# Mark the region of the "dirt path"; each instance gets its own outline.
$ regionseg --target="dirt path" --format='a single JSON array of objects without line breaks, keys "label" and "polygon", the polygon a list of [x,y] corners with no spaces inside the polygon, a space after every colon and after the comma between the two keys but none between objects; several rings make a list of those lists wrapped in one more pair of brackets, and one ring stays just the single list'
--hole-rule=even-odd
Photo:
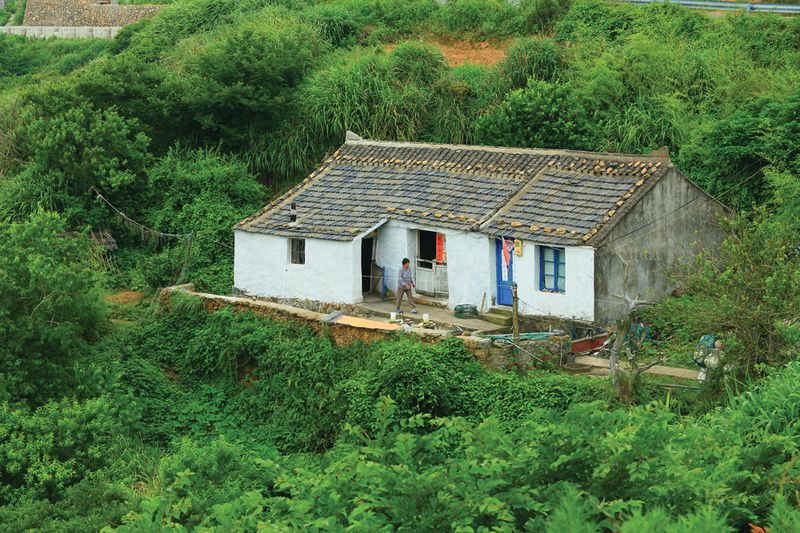
[{"label": "dirt path", "polygon": [[[426,40],[425,43],[435,46],[440,49],[451,67],[461,65],[466,63],[485,66],[491,66],[503,59],[507,47],[507,43],[497,44],[491,44],[486,42],[478,43],[473,43],[465,41],[448,42],[430,41]],[[384,47],[386,51],[391,51],[397,44],[389,44]]]},{"label": "dirt path", "polygon": [[[699,372],[694,370],[656,365],[645,372],[656,375],[667,376],[681,379],[694,380],[698,380]],[[576,356],[576,363],[589,365],[595,369],[603,370],[610,373],[608,359],[600,358],[589,356]]]},{"label": "dirt path", "polygon": [[138,302],[146,296],[143,293],[126,289],[125,289],[115,293],[105,295],[104,300],[111,303],[124,304],[130,304]]}]

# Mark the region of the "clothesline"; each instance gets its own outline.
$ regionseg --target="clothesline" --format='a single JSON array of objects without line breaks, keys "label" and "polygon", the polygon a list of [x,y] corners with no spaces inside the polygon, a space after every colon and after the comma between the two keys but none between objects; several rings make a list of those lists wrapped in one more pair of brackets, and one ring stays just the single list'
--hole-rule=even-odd
[{"label": "clothesline", "polygon": [[156,236],[159,238],[201,238],[223,247],[233,250],[234,247],[197,232],[179,233],[170,233],[162,232],[146,226],[132,219],[114,205],[107,199],[92,185],[91,189],[97,196],[97,198],[101,200],[113,210],[124,222],[128,226],[134,228],[141,234],[144,239],[145,234]]}]

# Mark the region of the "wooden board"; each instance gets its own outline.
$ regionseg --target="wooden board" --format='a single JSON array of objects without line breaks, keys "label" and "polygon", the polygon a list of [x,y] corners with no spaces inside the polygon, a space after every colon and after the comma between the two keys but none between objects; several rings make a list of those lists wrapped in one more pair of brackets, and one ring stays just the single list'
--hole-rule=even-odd
[{"label": "wooden board", "polygon": [[388,331],[392,331],[400,329],[400,324],[393,324],[350,316],[345,315],[336,320],[335,324],[340,324],[349,325],[355,327],[380,330]]}]

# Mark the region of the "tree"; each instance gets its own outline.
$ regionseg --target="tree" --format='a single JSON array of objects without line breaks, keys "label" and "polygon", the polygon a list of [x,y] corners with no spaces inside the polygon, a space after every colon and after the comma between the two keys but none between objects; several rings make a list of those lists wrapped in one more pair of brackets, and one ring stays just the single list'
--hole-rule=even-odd
[{"label": "tree", "polygon": [[[631,337],[632,327],[638,315],[637,306],[647,303],[626,295],[623,299],[628,306],[628,313],[626,318],[616,320],[616,330],[610,350],[609,357],[609,365],[611,373],[612,384],[619,399],[626,402],[633,401],[637,383],[641,374],[656,365],[665,361],[661,359],[639,366],[638,355],[643,345],[644,337],[636,338]],[[620,353],[625,355],[627,366],[623,366],[620,361]]]},{"label": "tree", "polygon": [[52,117],[28,116],[25,124],[20,128],[18,145],[25,150],[28,163],[14,180],[0,184],[0,218],[23,219],[40,208],[62,212],[72,228],[87,224],[95,225],[107,218],[107,210],[99,208],[93,212],[92,201],[95,195],[89,190],[94,185],[113,197],[110,193],[116,192],[119,199],[118,204],[123,208],[136,205],[135,196],[141,193],[141,173],[149,157],[148,149],[149,139],[139,131],[137,121],[123,118],[113,109],[98,110],[86,102]]},{"label": "tree", "polygon": [[90,259],[90,241],[85,235],[67,233],[63,218],[55,214],[39,212],[22,223],[0,223],[0,401],[26,401],[32,404],[39,404],[51,397],[60,396],[76,385],[73,363],[87,351],[89,343],[98,338],[105,325],[105,307],[95,284],[96,275]]},{"label": "tree", "polygon": [[194,119],[212,141],[221,141],[226,147],[239,148],[246,142],[251,131],[264,132],[273,129],[285,119],[294,92],[308,72],[313,68],[328,46],[315,27],[301,22],[285,13],[276,11],[251,22],[220,33],[215,40],[209,40],[194,53],[185,66],[186,73],[184,97],[187,107],[193,111]]}]

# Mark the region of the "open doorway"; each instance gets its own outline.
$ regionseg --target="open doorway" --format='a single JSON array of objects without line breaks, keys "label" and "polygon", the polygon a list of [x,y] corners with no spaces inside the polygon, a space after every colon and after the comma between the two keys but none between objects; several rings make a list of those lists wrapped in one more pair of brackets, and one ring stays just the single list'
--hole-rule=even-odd
[{"label": "open doorway", "polygon": [[371,237],[363,238],[361,242],[361,262],[362,284],[362,292],[365,293],[372,292],[373,286],[373,263],[375,239]]},{"label": "open doorway", "polygon": [[445,296],[449,293],[447,271],[446,239],[444,234],[425,230],[418,230],[418,244],[416,266],[417,291],[432,296]]}]

